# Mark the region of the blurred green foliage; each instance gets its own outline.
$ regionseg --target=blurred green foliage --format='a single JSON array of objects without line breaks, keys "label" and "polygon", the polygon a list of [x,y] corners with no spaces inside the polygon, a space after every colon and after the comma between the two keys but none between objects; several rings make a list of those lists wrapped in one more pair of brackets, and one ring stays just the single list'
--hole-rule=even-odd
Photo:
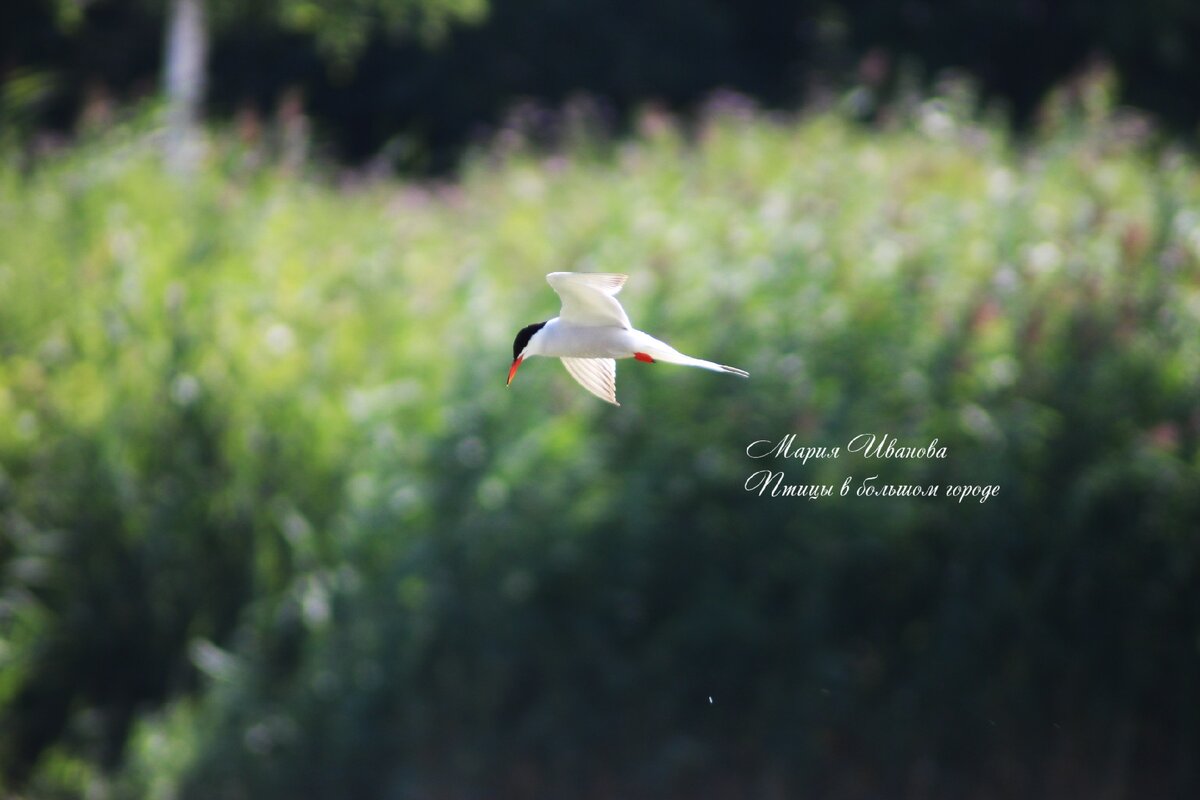
[{"label": "blurred green foliage", "polygon": [[[632,111],[650,99],[690,113],[716,89],[733,89],[774,107],[793,109],[856,85],[867,90],[859,111],[868,119],[880,115],[913,83],[928,86],[950,69],[979,79],[985,101],[1005,107],[1020,127],[1032,121],[1046,93],[1098,58],[1111,63],[1122,80],[1124,101],[1154,113],[1184,136],[1195,136],[1200,116],[1195,90],[1200,74],[1200,4],[1186,0],[1089,2],[973,0],[491,0],[485,14],[482,0],[205,0],[215,24],[207,108],[213,118],[227,120],[250,111],[267,115],[298,88],[329,153],[356,163],[380,156],[402,170],[450,171],[463,150],[501,126],[514,105],[527,101],[552,108],[581,93],[601,100],[609,125],[623,130]],[[54,77],[49,92],[34,108],[39,127],[69,132],[102,101],[135,102],[154,93],[162,68],[164,0],[6,0],[0,4],[0,83],[30,73]],[[0,106],[0,130],[9,124]]]},{"label": "blurred green foliage", "polygon": [[[661,113],[645,112],[636,139],[610,144],[579,135],[565,152],[542,154],[514,134],[469,162],[456,183],[344,183],[294,170],[217,135],[205,167],[185,184],[164,173],[141,125],[111,131],[28,168],[0,167],[0,789],[43,797],[257,798],[284,797],[833,797],[1190,796],[1200,781],[1200,170],[1190,154],[1148,146],[1142,128],[1099,107],[1067,107],[1035,141],[1020,148],[951,96],[923,102],[872,133],[832,113],[771,120],[736,102],[717,103],[691,139]],[[635,323],[693,354],[748,368],[750,381],[662,365],[621,364],[619,409],[587,396],[557,364],[535,359],[504,389],[512,334],[558,311],[543,274],[560,269],[630,272],[622,298]],[[880,483],[999,484],[1000,496],[986,503],[890,498],[771,499],[743,491],[749,474],[769,465],[801,484],[880,474]],[[796,433],[801,444],[840,446],[863,431],[947,446],[948,459],[873,462],[845,453],[838,460],[767,464],[744,455],[750,441]]]},{"label": "blurred green foliage", "polygon": [[[300,33],[310,37],[320,53],[344,71],[350,68],[379,29],[391,39],[402,33],[414,33],[425,43],[433,43],[444,37],[452,23],[476,23],[486,15],[486,0],[259,0],[249,3],[232,0],[203,0],[219,31],[252,28],[263,36]],[[161,8],[170,6],[172,0],[149,0],[148,5]]]}]

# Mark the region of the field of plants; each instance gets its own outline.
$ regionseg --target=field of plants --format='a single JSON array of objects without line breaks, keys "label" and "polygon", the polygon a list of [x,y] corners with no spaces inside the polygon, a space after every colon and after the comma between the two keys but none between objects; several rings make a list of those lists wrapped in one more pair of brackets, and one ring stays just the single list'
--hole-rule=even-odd
[{"label": "field of plants", "polygon": [[[952,97],[927,99],[868,129],[832,110],[776,119],[727,99],[693,127],[648,110],[630,140],[595,141],[581,128],[562,149],[543,153],[511,130],[444,183],[374,180],[284,163],[268,148],[212,131],[202,168],[185,177],[162,170],[152,125],[130,122],[34,160],[10,152],[0,166],[0,795],[25,797],[286,798],[1183,797],[1200,790],[1200,241],[1200,164],[1136,118],[1110,110],[1098,88],[1081,102],[1050,105],[1038,131],[1020,142]],[[552,360],[531,359],[505,389],[514,332],[559,310],[543,275],[556,269],[629,273],[621,298],[634,323],[689,353],[747,369],[750,380],[658,364],[620,363],[618,409],[589,396]],[[859,433],[946,448],[946,458],[868,459],[846,446]],[[989,500],[860,494],[867,477],[877,486],[997,486]],[[841,448],[838,458],[750,459],[747,446],[792,435],[797,446]],[[804,499],[746,490],[759,469],[786,472],[785,483],[834,487],[831,496]]]}]

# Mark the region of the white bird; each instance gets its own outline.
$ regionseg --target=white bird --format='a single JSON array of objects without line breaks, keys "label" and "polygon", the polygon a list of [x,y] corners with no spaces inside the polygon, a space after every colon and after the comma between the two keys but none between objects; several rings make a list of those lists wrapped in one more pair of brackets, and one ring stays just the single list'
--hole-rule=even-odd
[{"label": "white bird", "polygon": [[587,390],[603,400],[616,405],[616,359],[633,358],[646,363],[666,362],[748,377],[744,370],[684,355],[669,345],[633,327],[616,296],[628,278],[624,274],[555,272],[547,275],[547,281],[562,300],[559,317],[522,327],[514,339],[512,363],[506,385],[510,385],[523,360],[533,356],[559,357],[572,376]]}]

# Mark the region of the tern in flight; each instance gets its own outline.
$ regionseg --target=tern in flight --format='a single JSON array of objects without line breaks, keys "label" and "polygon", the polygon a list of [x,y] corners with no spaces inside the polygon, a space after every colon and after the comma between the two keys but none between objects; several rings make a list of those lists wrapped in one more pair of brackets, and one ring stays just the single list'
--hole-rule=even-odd
[{"label": "tern in flight", "polygon": [[669,345],[633,327],[616,296],[628,278],[625,274],[553,272],[547,275],[547,281],[561,299],[562,306],[558,317],[524,327],[517,333],[513,347],[514,359],[508,374],[507,385],[511,383],[523,360],[533,356],[558,357],[572,377],[590,392],[603,400],[616,405],[616,359],[633,358],[646,363],[665,362],[748,377],[744,370],[684,355]]}]

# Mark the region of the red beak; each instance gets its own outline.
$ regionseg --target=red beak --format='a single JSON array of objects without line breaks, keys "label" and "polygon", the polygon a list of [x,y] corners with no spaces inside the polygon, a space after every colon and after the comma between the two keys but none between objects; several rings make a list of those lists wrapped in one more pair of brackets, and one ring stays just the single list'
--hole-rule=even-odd
[{"label": "red beak", "polygon": [[523,357],[518,357],[513,362],[510,369],[506,383],[506,386],[510,385],[517,371],[523,360]]}]

